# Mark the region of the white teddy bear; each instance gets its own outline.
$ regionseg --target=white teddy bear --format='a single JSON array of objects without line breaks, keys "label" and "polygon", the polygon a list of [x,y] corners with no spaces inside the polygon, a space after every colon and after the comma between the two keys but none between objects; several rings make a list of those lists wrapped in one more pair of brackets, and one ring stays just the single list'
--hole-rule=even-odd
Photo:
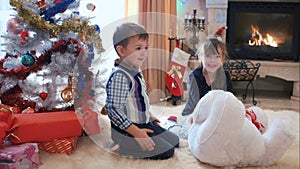
[{"label": "white teddy bear", "polygon": [[287,119],[275,119],[268,128],[267,125],[267,117],[264,111],[258,107],[251,107],[246,110],[244,104],[230,92],[219,90],[212,90],[201,99],[197,105],[193,113],[193,123],[189,131],[188,140],[191,151],[196,158],[202,162],[221,167],[233,168],[237,167],[256,166],[266,166],[274,164],[278,160],[280,159],[287,149],[295,140],[295,132],[293,132],[293,125],[291,121]]}]

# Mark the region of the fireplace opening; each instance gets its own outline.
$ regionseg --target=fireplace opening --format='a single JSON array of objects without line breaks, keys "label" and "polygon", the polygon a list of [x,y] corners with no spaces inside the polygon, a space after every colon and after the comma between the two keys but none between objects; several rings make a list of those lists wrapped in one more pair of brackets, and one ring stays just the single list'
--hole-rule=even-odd
[{"label": "fireplace opening", "polygon": [[228,28],[226,32],[226,41],[228,48],[230,58],[235,59],[269,60],[286,60],[299,61],[300,35],[300,2],[257,2],[235,1],[229,1],[228,8],[227,24]]}]

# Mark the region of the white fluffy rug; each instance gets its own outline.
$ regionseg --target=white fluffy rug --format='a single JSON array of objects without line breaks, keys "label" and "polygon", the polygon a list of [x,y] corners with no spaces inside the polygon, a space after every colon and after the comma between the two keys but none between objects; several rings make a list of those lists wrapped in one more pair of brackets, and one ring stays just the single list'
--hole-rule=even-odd
[{"label": "white fluffy rug", "polygon": [[[103,117],[99,122],[102,129],[101,134],[91,137],[80,137],[77,148],[73,152],[71,155],[61,154],[53,154],[41,151],[40,152],[41,163],[40,168],[41,169],[93,169],[97,168],[102,169],[175,169],[213,169],[214,167],[200,162],[194,158],[190,151],[186,140],[182,140],[180,148],[176,149],[174,157],[168,160],[156,161],[135,159],[123,158],[111,153],[102,147],[107,147],[110,141],[109,134],[109,126],[107,122],[107,117]],[[299,169],[299,112],[290,111],[288,110],[280,111],[264,110],[266,111],[270,121],[271,121],[276,117],[290,118],[295,122],[297,134],[296,140],[292,146],[288,149],[284,155],[275,165],[267,167],[269,169]],[[178,106],[152,106],[152,111],[164,122],[169,115],[179,115],[184,105],[180,105]],[[254,167],[247,167],[250,169]],[[260,168],[266,168],[265,166]]]}]

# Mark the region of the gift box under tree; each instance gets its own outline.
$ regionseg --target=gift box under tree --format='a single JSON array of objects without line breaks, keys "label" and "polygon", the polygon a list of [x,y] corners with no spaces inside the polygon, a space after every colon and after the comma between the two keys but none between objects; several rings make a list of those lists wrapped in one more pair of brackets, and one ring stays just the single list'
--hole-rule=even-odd
[{"label": "gift box under tree", "polygon": [[76,136],[80,136],[82,132],[82,127],[77,117],[78,117],[74,111],[61,111],[59,112],[55,112],[24,114],[13,114],[12,119],[12,124],[9,128],[7,138],[15,144],[25,143],[32,142],[43,142],[50,141],[55,139]]},{"label": "gift box under tree", "polygon": [[56,139],[46,142],[42,142],[38,143],[38,148],[39,150],[48,152],[53,153],[65,153],[69,155],[71,154],[74,149],[75,149],[77,145],[78,137],[69,137],[65,138]]},{"label": "gift box under tree", "polygon": [[2,149],[0,149],[0,168],[3,169],[37,169],[40,164],[40,160],[39,156],[37,143],[25,143],[23,144],[8,146]]}]

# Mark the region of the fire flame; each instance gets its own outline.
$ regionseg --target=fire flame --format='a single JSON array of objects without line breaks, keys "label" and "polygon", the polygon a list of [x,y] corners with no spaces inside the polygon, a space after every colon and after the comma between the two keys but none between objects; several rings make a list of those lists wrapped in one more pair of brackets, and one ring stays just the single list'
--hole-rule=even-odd
[{"label": "fire flame", "polygon": [[267,33],[265,38],[264,36],[263,38],[263,35],[259,32],[259,28],[256,26],[251,25],[252,35],[251,39],[250,39],[248,44],[252,46],[267,46],[278,47],[278,44],[274,40],[272,36]]}]

